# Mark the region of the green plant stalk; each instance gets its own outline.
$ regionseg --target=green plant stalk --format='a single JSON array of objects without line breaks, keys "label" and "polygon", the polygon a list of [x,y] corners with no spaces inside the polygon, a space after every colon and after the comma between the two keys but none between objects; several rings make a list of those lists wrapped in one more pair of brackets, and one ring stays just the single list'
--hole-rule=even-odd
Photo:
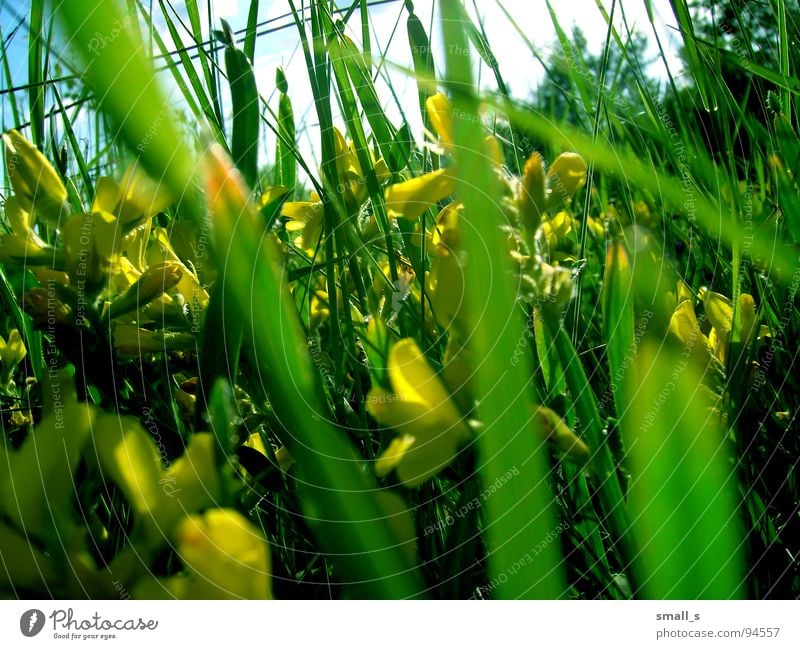
[{"label": "green plant stalk", "polygon": [[[568,388],[574,401],[575,410],[584,427],[585,439],[592,453],[591,469],[596,481],[597,492],[604,514],[604,521],[609,529],[622,558],[622,565],[633,571],[634,546],[630,534],[623,491],[616,466],[603,434],[603,428],[597,408],[593,391],[581,363],[580,358],[563,326],[552,317],[545,316],[545,322],[558,353]],[[637,580],[633,574],[628,574],[634,593]]]},{"label": "green plant stalk", "polygon": [[44,140],[44,98],[45,91],[44,76],[45,72],[42,59],[43,55],[44,25],[44,0],[31,0],[29,18],[28,51],[28,82],[30,86],[28,91],[31,129],[32,136],[31,141],[43,150]]}]

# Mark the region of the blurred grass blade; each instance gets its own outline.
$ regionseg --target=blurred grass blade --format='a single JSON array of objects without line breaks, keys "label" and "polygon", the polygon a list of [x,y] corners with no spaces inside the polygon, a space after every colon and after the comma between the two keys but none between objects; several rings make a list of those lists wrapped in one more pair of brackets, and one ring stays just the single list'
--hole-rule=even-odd
[{"label": "blurred grass blade", "polygon": [[215,222],[215,242],[219,250],[236,250],[227,260],[226,271],[231,277],[230,286],[242,320],[250,329],[259,366],[269,368],[269,395],[276,413],[287,432],[285,443],[297,463],[300,473],[298,482],[303,488],[306,520],[334,561],[351,580],[354,591],[363,597],[408,598],[422,593],[415,570],[408,562],[389,529],[375,494],[378,487],[341,433],[332,427],[319,397],[317,379],[293,301],[274,264],[279,255],[271,238],[265,238],[248,203],[249,192],[218,145],[213,145],[206,155],[207,192]]},{"label": "blurred grass blade", "polygon": [[731,471],[731,449],[722,436],[721,413],[716,409],[719,405],[702,382],[699,370],[679,349],[649,339],[642,343],[636,362],[638,380],[629,388],[635,393],[631,417],[625,419],[623,427],[631,476],[629,503],[635,536],[640,550],[637,560],[648,579],[641,584],[640,595],[654,599],[725,599],[742,597],[744,578],[741,550],[742,539],[735,495],[735,478]]},{"label": "blurred grass blade", "polygon": [[[86,81],[95,91],[100,107],[114,124],[116,132],[111,134],[121,139],[139,159],[145,169],[154,179],[165,183],[175,197],[183,197],[195,217],[200,220],[194,194],[186,191],[193,175],[194,164],[167,108],[170,104],[157,83],[151,62],[147,58],[137,29],[131,27],[131,20],[125,16],[116,0],[100,0],[90,5],[80,0],[64,0],[56,5],[59,15],[63,18],[70,36],[70,42],[84,61]],[[117,24],[121,26],[115,38],[110,38],[109,29]],[[102,41],[97,35],[107,35]]]},{"label": "blurred grass blade", "polygon": [[629,255],[620,236],[615,235],[608,245],[605,266],[602,294],[603,332],[606,345],[606,351],[617,416],[621,417],[629,400],[624,395],[626,383],[625,374],[632,362],[634,351],[634,287],[632,281],[632,272]]},{"label": "blurred grass blade", "polygon": [[[485,502],[486,537],[490,578],[498,581],[497,598],[559,598],[564,592],[562,558],[558,544],[550,544],[530,561],[517,569],[521,560],[532,557],[531,547],[555,528],[556,523],[546,466],[544,447],[537,443],[530,410],[533,390],[528,362],[511,363],[516,343],[523,335],[521,319],[515,309],[515,294],[507,276],[503,252],[506,248],[499,224],[505,220],[496,197],[487,192],[487,181],[494,177],[487,158],[482,152],[483,135],[472,119],[454,119],[454,136],[459,174],[458,195],[465,205],[462,234],[467,257],[465,285],[471,288],[465,296],[472,319],[470,344],[475,358],[485,359],[477,366],[477,398],[485,428],[477,439],[480,462],[480,477],[483,485],[490,485],[515,468],[520,473]],[[478,115],[478,103],[475,99],[463,6],[455,0],[446,0],[440,4],[444,41],[449,44],[446,61],[448,86],[453,94],[453,114],[473,117]]]}]

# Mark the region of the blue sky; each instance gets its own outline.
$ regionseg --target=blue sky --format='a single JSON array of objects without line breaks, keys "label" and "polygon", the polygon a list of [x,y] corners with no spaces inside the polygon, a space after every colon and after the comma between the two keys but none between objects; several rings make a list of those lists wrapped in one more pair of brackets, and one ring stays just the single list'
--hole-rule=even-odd
[{"label": "blue sky", "polygon": [[[465,3],[474,17],[476,7],[483,19],[489,41],[513,95],[520,98],[530,96],[544,72],[501,9],[502,4],[545,60],[555,46],[555,36],[545,0],[469,0]],[[290,83],[290,92],[298,122],[307,126],[299,132],[301,150],[312,157],[316,149],[315,118],[308,79],[296,29],[292,24],[287,0],[260,0],[259,21],[270,21],[265,27],[287,26],[258,39],[254,65],[260,91],[268,98],[273,92],[276,66],[283,66]],[[405,30],[406,13],[400,0],[371,8],[373,51],[385,51],[388,61],[403,68],[411,68],[411,58]],[[656,28],[667,50],[667,56],[673,73],[680,68],[672,13],[668,0],[651,0],[654,16],[653,26],[649,23],[644,0],[618,0],[615,12],[617,26],[621,29],[623,12],[629,25],[651,35]],[[9,33],[24,14],[27,3],[20,0],[0,0],[0,19],[9,54],[9,66],[14,85],[24,84],[27,76],[27,31],[24,24],[9,41]],[[591,49],[597,53],[601,49],[607,27],[595,0],[573,0],[553,3],[563,28],[578,25],[587,36]],[[245,27],[250,0],[212,0],[214,25],[224,17],[235,30]],[[431,38],[434,51],[441,55],[443,51],[434,0],[418,0],[414,3],[416,12],[425,26],[433,24]],[[416,98],[415,81],[390,66],[386,68],[396,93],[402,98]],[[384,81],[378,80],[379,97],[385,98],[389,115],[399,122],[399,113]],[[4,129],[15,126],[7,97],[3,95],[2,125]],[[169,78],[164,78],[165,86],[179,104],[177,89]],[[417,111],[411,110],[406,112],[413,129],[419,129]],[[349,35],[360,43],[360,26],[355,19]],[[488,89],[494,84],[487,70],[477,68]],[[23,91],[15,94],[24,116],[27,94]],[[655,77],[665,76],[659,61],[648,71]],[[600,0],[610,13],[612,0]],[[161,33],[168,40],[165,28]]]}]

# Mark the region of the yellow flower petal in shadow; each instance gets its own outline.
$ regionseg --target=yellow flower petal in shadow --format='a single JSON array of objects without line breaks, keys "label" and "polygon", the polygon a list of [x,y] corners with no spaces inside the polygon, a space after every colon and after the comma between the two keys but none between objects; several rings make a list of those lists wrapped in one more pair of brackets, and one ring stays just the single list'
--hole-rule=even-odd
[{"label": "yellow flower petal in shadow", "polygon": [[235,510],[223,509],[213,509],[204,513],[185,517],[177,527],[174,535],[179,556],[189,572],[189,578],[193,581],[192,596],[210,599],[271,599],[270,553],[268,544],[256,526]]},{"label": "yellow flower petal in shadow", "polygon": [[711,324],[718,333],[730,333],[732,328],[733,314],[733,304],[731,300],[725,296],[721,294],[703,289],[700,290],[700,297],[704,304],[706,316]]},{"label": "yellow flower petal in shadow", "polygon": [[0,373],[6,376],[10,375],[14,369],[28,354],[18,330],[13,328],[9,333],[7,342],[0,334]]},{"label": "yellow flower petal in shadow", "polygon": [[669,325],[669,331],[702,366],[706,366],[711,360],[711,346],[707,337],[701,333],[691,300],[683,300],[672,314]]},{"label": "yellow flower petal in shadow", "polygon": [[432,369],[414,340],[407,337],[393,346],[388,358],[388,374],[393,392],[389,392],[380,388],[373,388],[368,395],[367,409],[377,421],[398,431],[401,436],[392,442],[376,462],[376,470],[381,476],[395,470],[402,483],[408,487],[417,486],[436,474],[453,461],[460,447],[469,437],[469,431],[442,382]]},{"label": "yellow flower petal in shadow", "polygon": [[430,251],[432,254],[445,255],[453,253],[460,249],[459,217],[464,205],[459,201],[453,201],[443,208],[438,214],[435,227],[431,237],[431,247]]},{"label": "yellow flower petal in shadow", "polygon": [[542,214],[546,207],[546,185],[544,163],[541,155],[537,152],[533,152],[525,163],[522,179],[518,187],[517,203],[523,225],[532,232],[536,230],[541,222]]},{"label": "yellow flower petal in shadow", "polygon": [[0,262],[7,263],[22,263],[30,265],[42,265],[54,262],[54,250],[43,241],[31,228],[31,216],[29,211],[25,209],[17,196],[11,196],[5,202],[4,211],[11,230],[9,234],[0,235]]},{"label": "yellow flower petal in shadow", "polygon": [[100,211],[96,212],[75,214],[69,218],[62,231],[62,238],[64,242],[67,271],[74,283],[87,282],[91,285],[103,284],[110,272],[122,239],[122,232],[116,218],[109,212]]},{"label": "yellow flower petal in shadow", "polygon": [[14,128],[2,135],[6,148],[6,169],[13,189],[23,203],[23,207],[29,212],[35,207],[36,212],[55,224],[70,212],[66,202],[68,193],[60,178],[49,162],[39,150]]},{"label": "yellow flower petal in shadow", "polygon": [[460,255],[454,253],[443,256],[435,257],[431,264],[431,269],[427,278],[427,283],[430,305],[437,323],[444,329],[448,329],[457,322],[463,312],[465,300],[464,267]]},{"label": "yellow flower petal in shadow", "polygon": [[324,220],[324,205],[316,193],[312,192],[310,201],[293,201],[287,202],[282,206],[281,214],[289,219],[286,223],[286,231],[291,232],[300,232],[299,236],[295,240],[295,244],[308,254],[313,254],[322,236]]}]

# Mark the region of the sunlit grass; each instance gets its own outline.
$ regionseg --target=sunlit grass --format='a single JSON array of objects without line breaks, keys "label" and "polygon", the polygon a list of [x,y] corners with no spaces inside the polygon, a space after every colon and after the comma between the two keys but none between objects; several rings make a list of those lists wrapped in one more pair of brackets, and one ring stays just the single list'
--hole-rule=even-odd
[{"label": "sunlit grass", "polygon": [[[475,18],[456,0],[443,1],[430,34],[409,3],[396,3],[399,39],[408,35],[412,70],[383,59],[384,43],[371,42],[368,2],[340,11],[328,3],[288,3],[312,93],[312,106],[297,106],[292,90],[305,81],[276,70],[275,87],[260,87],[252,64],[259,36],[259,2],[252,2],[245,32],[203,23],[198,3],[143,5],[131,19],[115,1],[62,0],[52,16],[42,2],[31,2],[27,93],[8,91],[11,127],[4,138],[7,193],[0,247],[0,398],[4,410],[0,466],[0,595],[116,597],[114,579],[138,597],[722,598],[798,596],[796,530],[797,385],[792,344],[799,332],[796,302],[800,148],[790,10],[777,2],[776,56],[755,62],[737,52],[733,63],[755,89],[771,83],[758,114],[739,105],[721,70],[732,54],[705,39],[684,2],[673,2],[687,64],[681,87],[647,78],[641,53],[611,19],[599,59],[574,48],[554,4],[548,13],[568,65],[548,68],[560,84],[545,107],[510,93],[483,23],[515,18],[511,4]],[[75,86],[49,82],[54,38],[68,43],[70,68],[85,71]],[[414,96],[397,96],[392,75],[415,75]],[[311,128],[318,164],[302,153],[298,134]],[[13,87],[8,50],[3,40],[3,82]],[[174,83],[181,103],[167,102],[164,82]],[[475,80],[479,64],[497,90]]]}]

